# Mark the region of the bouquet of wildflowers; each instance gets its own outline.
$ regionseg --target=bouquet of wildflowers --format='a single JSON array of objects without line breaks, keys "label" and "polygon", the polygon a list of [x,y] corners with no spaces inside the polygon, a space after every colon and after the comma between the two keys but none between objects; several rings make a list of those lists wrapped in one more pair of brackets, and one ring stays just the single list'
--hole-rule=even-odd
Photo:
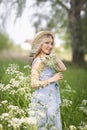
[{"label": "bouquet of wildflowers", "polygon": [[51,55],[46,55],[40,59],[42,60],[44,64],[55,70],[55,72],[58,72],[58,68],[56,58],[56,54],[54,53],[49,54]]}]

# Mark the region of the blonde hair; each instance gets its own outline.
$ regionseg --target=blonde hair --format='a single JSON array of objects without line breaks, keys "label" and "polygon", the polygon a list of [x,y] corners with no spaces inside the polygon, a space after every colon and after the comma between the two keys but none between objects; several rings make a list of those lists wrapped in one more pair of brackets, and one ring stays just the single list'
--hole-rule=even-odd
[{"label": "blonde hair", "polygon": [[54,43],[54,37],[51,33],[53,32],[44,34],[37,39],[36,40],[36,36],[35,39],[33,41],[35,42],[32,42],[32,47],[29,58],[30,58],[31,62],[31,64],[33,60],[37,57],[41,50],[41,45],[42,45],[44,40],[47,38],[51,37],[53,40]]},{"label": "blonde hair", "polygon": [[52,37],[54,43],[54,33],[50,31],[46,30],[45,31],[41,31],[35,34],[34,38],[32,42],[32,47],[31,51],[29,55],[29,62],[31,66],[33,60],[37,57],[41,50],[41,44],[43,44],[43,39],[44,39],[48,37]]}]

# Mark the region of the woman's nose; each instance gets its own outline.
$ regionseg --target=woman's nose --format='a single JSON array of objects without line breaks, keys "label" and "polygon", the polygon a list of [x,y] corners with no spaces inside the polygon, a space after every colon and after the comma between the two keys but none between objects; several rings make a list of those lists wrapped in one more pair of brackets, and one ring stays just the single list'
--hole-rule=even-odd
[{"label": "woman's nose", "polygon": [[53,48],[53,45],[51,44],[48,45],[50,46],[48,47]]}]

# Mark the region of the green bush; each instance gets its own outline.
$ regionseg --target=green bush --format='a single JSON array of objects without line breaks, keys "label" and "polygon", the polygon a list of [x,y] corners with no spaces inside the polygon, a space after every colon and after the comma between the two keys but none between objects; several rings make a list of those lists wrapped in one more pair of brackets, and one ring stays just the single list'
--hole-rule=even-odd
[{"label": "green bush", "polygon": [[2,33],[0,33],[0,50],[6,49],[12,47],[13,44],[11,40],[9,40],[8,36]]}]

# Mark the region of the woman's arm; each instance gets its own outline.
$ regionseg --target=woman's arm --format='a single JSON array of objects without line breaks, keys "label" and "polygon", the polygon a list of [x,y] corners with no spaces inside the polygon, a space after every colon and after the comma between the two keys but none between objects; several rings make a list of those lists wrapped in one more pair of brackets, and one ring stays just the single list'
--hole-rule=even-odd
[{"label": "woman's arm", "polygon": [[61,61],[58,57],[56,60],[56,63],[59,71],[66,71],[67,68],[66,67],[62,61],[62,59]]},{"label": "woman's arm", "polygon": [[31,87],[34,88],[43,87],[55,81],[59,80],[63,78],[63,76],[61,72],[57,73],[52,77],[46,80],[39,80],[40,72],[41,66],[43,65],[41,60],[38,60],[37,62],[33,64],[31,72]]}]

